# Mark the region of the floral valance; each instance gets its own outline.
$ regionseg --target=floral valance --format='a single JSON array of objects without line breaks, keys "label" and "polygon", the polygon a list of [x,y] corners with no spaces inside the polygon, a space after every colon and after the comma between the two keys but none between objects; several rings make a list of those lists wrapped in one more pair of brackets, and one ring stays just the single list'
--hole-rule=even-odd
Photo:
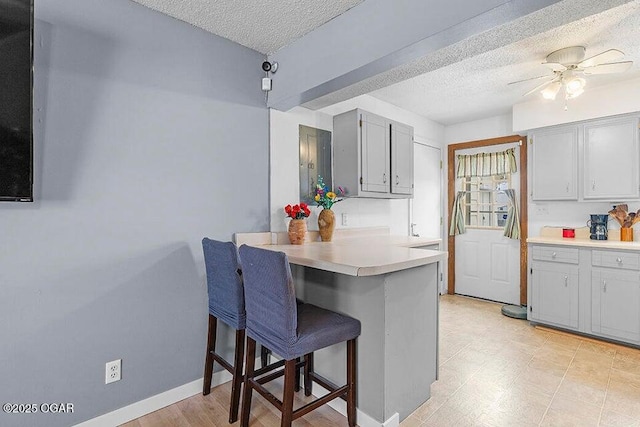
[{"label": "floral valance", "polygon": [[457,178],[470,177],[477,177],[497,175],[501,175],[507,173],[516,173],[517,167],[514,147],[502,152],[481,153],[470,155],[458,155]]}]

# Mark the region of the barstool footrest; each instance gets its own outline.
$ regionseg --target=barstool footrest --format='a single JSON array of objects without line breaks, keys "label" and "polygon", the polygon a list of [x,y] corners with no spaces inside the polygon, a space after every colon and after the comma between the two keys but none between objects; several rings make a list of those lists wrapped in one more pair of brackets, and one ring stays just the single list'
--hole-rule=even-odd
[{"label": "barstool footrest", "polygon": [[346,385],[332,391],[328,394],[309,403],[292,412],[292,420],[294,420],[335,399],[346,394],[350,386]]},{"label": "barstool footrest", "polygon": [[[312,380],[324,388],[330,391],[331,392],[337,390],[339,387],[333,383],[329,380],[318,374],[314,372],[311,372],[310,375]],[[346,394],[345,394],[338,396],[340,397],[344,400],[346,401],[347,399]]]},{"label": "barstool footrest", "polygon": [[[273,405],[282,412],[283,404],[281,400],[276,397],[268,390],[261,384],[256,381],[256,380],[252,378],[246,380],[251,383],[251,387],[255,390],[266,399]],[[247,385],[245,383],[245,388]]]},{"label": "barstool footrest", "polygon": [[[271,381],[284,375],[284,370],[278,371],[265,376],[260,378],[255,378],[265,373],[266,372],[259,372],[259,370],[255,370],[253,375],[254,381],[261,385]],[[269,366],[274,366],[272,365],[280,364],[276,367],[284,366],[286,360],[281,360]],[[305,363],[304,361],[296,362],[296,369],[303,367]]]},{"label": "barstool footrest", "polygon": [[210,351],[211,355],[215,361],[216,362],[220,364],[221,366],[229,372],[232,373],[234,372],[234,367],[228,362],[218,354],[214,351]]}]

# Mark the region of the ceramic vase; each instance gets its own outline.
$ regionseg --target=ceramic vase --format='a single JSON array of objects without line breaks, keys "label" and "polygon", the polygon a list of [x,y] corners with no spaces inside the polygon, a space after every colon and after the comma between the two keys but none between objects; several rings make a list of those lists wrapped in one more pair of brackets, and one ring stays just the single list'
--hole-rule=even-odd
[{"label": "ceramic vase", "polygon": [[307,225],[305,219],[293,219],[289,222],[288,231],[288,235],[291,245],[301,245],[304,243],[307,230]]},{"label": "ceramic vase", "polygon": [[633,241],[633,228],[631,227],[622,227],[620,230],[620,240],[623,241]]},{"label": "ceramic vase", "polygon": [[335,226],[335,216],[334,212],[330,209],[323,209],[320,213],[318,217],[318,224],[320,237],[323,242],[330,242],[332,239],[333,233]]}]

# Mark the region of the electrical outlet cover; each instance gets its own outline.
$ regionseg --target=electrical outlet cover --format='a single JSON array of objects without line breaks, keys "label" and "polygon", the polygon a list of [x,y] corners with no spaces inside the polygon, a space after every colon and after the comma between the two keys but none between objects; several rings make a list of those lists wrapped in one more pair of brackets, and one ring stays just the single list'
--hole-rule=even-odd
[{"label": "electrical outlet cover", "polygon": [[121,380],[121,358],[113,361],[106,363],[105,372],[105,384],[107,384]]}]

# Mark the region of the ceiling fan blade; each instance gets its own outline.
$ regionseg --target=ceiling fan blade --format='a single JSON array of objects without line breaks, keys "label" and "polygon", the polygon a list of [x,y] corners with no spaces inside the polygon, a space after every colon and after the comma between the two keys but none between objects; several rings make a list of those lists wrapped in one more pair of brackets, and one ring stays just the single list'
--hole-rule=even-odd
[{"label": "ceiling fan blade", "polygon": [[543,62],[542,65],[546,66],[555,72],[562,72],[568,69],[567,68],[567,67],[559,63],[553,62]]},{"label": "ceiling fan blade", "polygon": [[607,63],[619,60],[624,58],[625,54],[617,49],[610,49],[593,56],[584,60],[577,64],[578,67],[582,67],[584,68],[588,67],[592,67],[600,64]]},{"label": "ceiling fan blade", "polygon": [[634,61],[623,61],[625,62],[609,63],[605,63],[585,68],[584,67],[583,73],[589,75],[598,74],[602,74],[621,73],[627,71],[632,65]]},{"label": "ceiling fan blade", "polygon": [[554,77],[551,75],[542,75],[544,76],[539,76],[525,79],[516,81],[514,81],[507,84],[510,85],[524,82],[529,81],[545,78],[549,78]]},{"label": "ceiling fan blade", "polygon": [[543,83],[537,86],[531,90],[522,95],[524,96],[523,97],[527,96],[535,92],[543,89],[547,86],[559,80],[557,78],[553,78],[553,79]]}]

